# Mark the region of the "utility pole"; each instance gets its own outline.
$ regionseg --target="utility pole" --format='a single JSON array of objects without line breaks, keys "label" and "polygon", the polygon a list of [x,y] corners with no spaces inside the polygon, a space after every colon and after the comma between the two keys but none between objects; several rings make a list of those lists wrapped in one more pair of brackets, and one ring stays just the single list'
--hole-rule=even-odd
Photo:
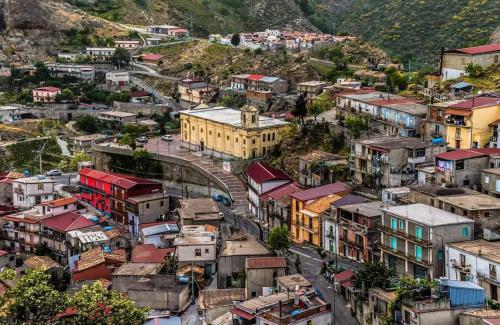
[{"label": "utility pole", "polygon": [[192,284],[192,304],[196,303],[195,302],[194,285],[194,280],[195,282],[194,275],[194,261],[192,261],[191,270],[192,282],[191,280]]}]

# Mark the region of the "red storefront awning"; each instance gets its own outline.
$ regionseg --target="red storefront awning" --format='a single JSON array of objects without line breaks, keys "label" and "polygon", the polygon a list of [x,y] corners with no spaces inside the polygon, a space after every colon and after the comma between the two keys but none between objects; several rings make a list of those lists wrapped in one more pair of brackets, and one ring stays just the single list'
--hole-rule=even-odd
[{"label": "red storefront awning", "polygon": [[251,314],[242,310],[237,308],[238,307],[233,307],[231,311],[231,313],[248,320],[252,320],[254,319],[254,315]]}]

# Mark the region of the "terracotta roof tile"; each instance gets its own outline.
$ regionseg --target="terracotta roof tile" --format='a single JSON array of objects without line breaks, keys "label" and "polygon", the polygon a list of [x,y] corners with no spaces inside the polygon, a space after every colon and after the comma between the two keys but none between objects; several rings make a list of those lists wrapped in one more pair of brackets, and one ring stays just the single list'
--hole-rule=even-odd
[{"label": "terracotta roof tile", "polygon": [[166,257],[172,253],[175,252],[175,248],[156,248],[154,244],[144,244],[136,246],[132,249],[132,253],[131,262],[140,263],[161,263],[165,262]]},{"label": "terracotta roof tile", "polygon": [[252,269],[273,268],[285,268],[286,266],[286,259],[283,257],[262,257],[258,258],[246,258],[245,261],[246,269]]},{"label": "terracotta roof tile", "polygon": [[47,269],[55,267],[61,267],[61,265],[54,261],[54,260],[47,256],[36,256],[36,255],[30,257],[24,261],[24,264],[29,268],[43,269]]},{"label": "terracotta roof tile", "polygon": [[335,182],[337,183],[330,184],[298,192],[294,193],[290,195],[291,197],[301,201],[306,201],[320,198],[321,197],[339,193],[347,191],[350,189],[345,183],[339,182]]},{"label": "terracotta roof tile", "polygon": [[247,167],[246,172],[249,178],[253,179],[256,182],[260,184],[261,183],[273,180],[291,180],[291,177],[281,170],[272,167],[259,162]]},{"label": "terracotta roof tile", "polygon": [[76,198],[72,197],[67,197],[69,198],[63,198],[45,202],[42,203],[42,205],[51,207],[52,208],[61,207],[65,205],[72,204],[77,202]]},{"label": "terracotta roof tile", "polygon": [[75,212],[69,212],[45,219],[39,222],[43,226],[63,232],[89,227],[94,225],[94,223],[83,216]]}]

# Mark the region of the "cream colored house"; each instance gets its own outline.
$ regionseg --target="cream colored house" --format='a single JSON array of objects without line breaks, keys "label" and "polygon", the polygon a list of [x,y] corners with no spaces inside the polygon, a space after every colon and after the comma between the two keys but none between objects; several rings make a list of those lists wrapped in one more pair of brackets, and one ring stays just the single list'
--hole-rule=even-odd
[{"label": "cream colored house", "polygon": [[192,149],[227,157],[233,157],[247,159],[253,159],[263,156],[281,142],[288,123],[277,119],[259,116],[259,111],[256,107],[250,106],[246,106],[238,110],[224,107],[220,107],[180,111],[182,141]]},{"label": "cream colored house", "polygon": [[444,51],[441,56],[441,76],[442,80],[447,80],[461,78],[466,74],[465,69],[469,64],[479,65],[485,67],[495,64],[499,64],[500,48],[500,44],[489,44],[487,45]]}]

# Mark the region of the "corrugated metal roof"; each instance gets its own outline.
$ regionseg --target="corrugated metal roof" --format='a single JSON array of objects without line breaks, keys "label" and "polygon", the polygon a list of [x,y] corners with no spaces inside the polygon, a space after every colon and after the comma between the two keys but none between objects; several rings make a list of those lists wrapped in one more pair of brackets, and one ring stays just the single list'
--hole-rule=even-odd
[{"label": "corrugated metal roof", "polygon": [[161,234],[166,233],[177,233],[179,232],[179,228],[177,224],[170,224],[164,223],[162,224],[150,227],[144,228],[142,230],[144,236],[149,236]]}]

